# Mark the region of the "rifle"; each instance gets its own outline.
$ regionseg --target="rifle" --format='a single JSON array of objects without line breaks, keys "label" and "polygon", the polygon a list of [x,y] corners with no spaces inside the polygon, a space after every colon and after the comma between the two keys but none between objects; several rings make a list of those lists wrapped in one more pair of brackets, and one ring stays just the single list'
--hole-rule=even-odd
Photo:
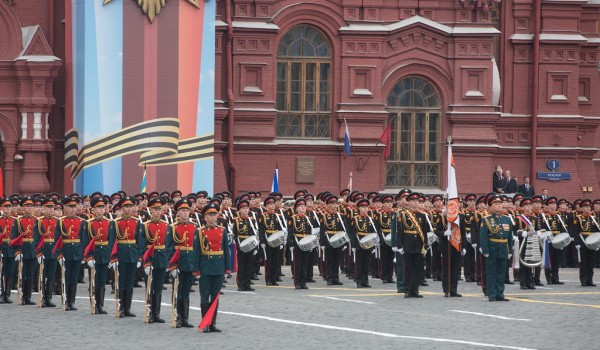
[{"label": "rifle", "polygon": [[177,299],[178,295],[177,294],[179,282],[178,275],[176,275],[173,280],[173,284],[172,303],[172,328],[176,328],[177,324]]},{"label": "rifle", "polygon": [[21,254],[21,260],[19,261],[18,268],[18,275],[17,284],[18,292],[17,296],[18,300],[17,301],[17,305],[22,305],[22,292],[23,294],[22,287],[23,261],[23,257]]},{"label": "rifle", "polygon": [[151,297],[151,288],[153,279],[152,274],[153,270],[152,266],[150,266],[150,270],[147,279],[145,295],[145,302],[144,319],[144,323],[149,323],[151,315],[150,316],[151,307],[150,309]]},{"label": "rifle", "polygon": [[44,267],[44,258],[42,257],[39,269],[38,282],[38,290],[37,307],[40,308],[42,307],[43,298],[45,290],[44,287],[43,273]]},{"label": "rifle", "polygon": [[4,295],[4,282],[5,284],[3,273],[2,275],[3,262],[1,256],[0,259],[0,295]]},{"label": "rifle", "polygon": [[63,310],[66,311],[67,304],[66,301],[66,292],[65,271],[64,260],[63,263],[61,265],[61,301],[63,306]]},{"label": "rifle", "polygon": [[95,295],[95,266],[89,268],[89,292],[90,300],[91,314],[96,314]]},{"label": "rifle", "polygon": [[115,262],[113,266],[114,272],[115,296],[116,318],[120,318],[120,307],[119,286],[119,275],[117,263]]}]

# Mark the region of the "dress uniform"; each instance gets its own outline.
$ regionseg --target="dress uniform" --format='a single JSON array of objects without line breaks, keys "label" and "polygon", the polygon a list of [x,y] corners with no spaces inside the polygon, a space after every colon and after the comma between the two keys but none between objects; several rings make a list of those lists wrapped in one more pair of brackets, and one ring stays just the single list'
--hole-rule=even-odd
[{"label": "dress uniform", "polygon": [[[527,233],[531,228],[535,231],[539,230],[539,226],[538,217],[532,213],[532,199],[527,197],[519,203],[523,212],[517,219],[515,223],[514,231],[520,242],[520,246],[523,244],[527,237]],[[519,280],[521,289],[535,289],[532,268],[525,266],[521,266],[519,270]],[[522,234],[517,233],[519,230]],[[537,246],[534,248],[539,249]],[[536,239],[536,243],[537,245],[537,237]],[[522,258],[525,258],[524,254]],[[518,256],[514,257],[518,259]],[[525,218],[529,221],[528,223]]]},{"label": "dress uniform", "polygon": [[272,235],[283,230],[282,225],[282,220],[275,211],[275,206],[276,198],[269,196],[264,200],[264,204],[267,209],[261,213],[257,213],[258,217],[258,223],[261,245],[266,252],[265,271],[265,277],[266,285],[271,286],[278,286],[277,280],[281,256],[281,251],[284,245],[272,247],[267,243],[267,239]]},{"label": "dress uniform", "polygon": [[368,281],[370,262],[370,257],[374,248],[363,249],[361,246],[359,241],[369,234],[374,233],[376,229],[373,222],[367,212],[369,204],[369,199],[362,199],[357,202],[357,206],[359,209],[359,215],[354,216],[349,227],[350,232],[349,233],[352,244],[356,249],[356,271],[355,280],[358,288],[370,288]]},{"label": "dress uniform", "polygon": [[0,236],[2,267],[2,277],[0,281],[2,289],[2,295],[0,295],[0,303],[12,303],[10,298],[13,282],[13,274],[15,267],[15,256],[13,248],[9,246],[13,226],[17,226],[15,218],[10,216],[12,205],[11,199],[7,197],[0,199],[0,205],[2,208],[2,215],[0,218]]},{"label": "dress uniform", "polygon": [[62,247],[58,242],[59,245],[57,254],[59,263],[64,264],[65,274],[66,306],[65,311],[73,311],[77,310],[74,306],[77,288],[77,280],[83,256],[83,247],[81,243],[81,238],[87,230],[87,222],[76,216],[76,209],[78,202],[77,198],[73,197],[67,197],[62,201],[67,215],[59,219],[55,232],[55,241],[62,239]]},{"label": "dress uniform", "polygon": [[152,273],[152,283],[149,297],[151,308],[148,323],[165,323],[160,317],[161,304],[163,287],[168,263],[167,258],[170,255],[166,248],[166,240],[168,236],[172,235],[171,227],[166,221],[161,220],[162,208],[166,203],[165,197],[156,197],[148,202],[148,207],[152,212],[148,219],[143,225],[139,225],[138,236],[138,241],[143,242],[140,254],[144,256],[148,249],[153,249],[152,261],[144,261],[144,267],[146,274]]},{"label": "dress uniform", "polygon": [[420,285],[423,278],[423,259],[426,252],[425,247],[427,243],[427,238],[424,233],[427,232],[427,225],[425,215],[418,211],[419,201],[422,196],[418,193],[410,193],[407,197],[410,208],[399,213],[400,217],[397,224],[398,234],[397,249],[403,257],[404,269],[405,299],[413,297],[422,298],[418,291]]},{"label": "dress uniform", "polygon": [[287,220],[288,234],[288,244],[291,248],[291,255],[294,283],[296,289],[309,289],[306,285],[307,281],[307,274],[308,264],[310,263],[311,253],[310,251],[303,251],[299,246],[299,241],[303,238],[311,235],[311,228],[305,213],[306,205],[306,201],[302,198],[300,198],[295,201],[294,208],[295,213]]},{"label": "dress uniform", "polygon": [[109,233],[111,222],[104,216],[104,212],[107,208],[108,200],[100,196],[92,196],[90,204],[92,217],[87,221],[87,231],[82,233],[83,246],[86,247],[90,244],[93,244],[93,256],[83,256],[88,262],[88,266],[95,268],[95,281],[94,279],[95,288],[94,292],[95,298],[96,314],[104,314],[108,313],[104,309],[105,287],[110,259],[111,247],[109,244]]},{"label": "dress uniform", "polygon": [[22,247],[14,247],[21,250],[15,251],[15,261],[19,262],[22,258],[23,267],[22,272],[22,291],[23,289],[22,302],[23,305],[36,305],[31,300],[31,295],[35,279],[34,277],[36,258],[34,240],[35,232],[37,228],[37,221],[33,215],[33,200],[29,197],[23,197],[20,201],[20,206],[24,208],[24,214],[16,219],[16,225],[12,226],[11,239],[15,239],[22,235]]},{"label": "dress uniform", "polygon": [[[556,212],[558,199],[554,196],[550,196],[545,200],[545,204],[548,209],[546,213],[542,213],[539,219],[539,227],[548,231],[554,236],[567,231],[561,224],[561,219]],[[545,271],[546,280],[548,284],[565,284],[559,280],[559,270],[561,262],[561,258],[562,250],[555,249],[550,243],[549,246],[548,252],[550,260],[550,267],[546,266]]]},{"label": "dress uniform", "polygon": [[511,253],[513,238],[512,234],[513,228],[511,220],[501,214],[502,211],[501,206],[502,200],[499,195],[493,194],[488,198],[488,205],[492,214],[483,218],[480,227],[480,235],[481,251],[486,259],[487,281],[487,290],[489,301],[509,301],[504,296],[504,287],[506,260],[512,255]]},{"label": "dress uniform", "polygon": [[[214,204],[209,204],[203,207],[202,213],[207,220],[206,225],[200,228],[199,233],[200,259],[199,258],[200,288],[200,305],[203,318],[210,308],[212,303],[217,302],[216,299],[220,292],[224,279],[224,275],[231,273],[231,263],[227,229],[222,226],[216,224],[216,217],[219,211],[219,207]],[[221,332],[216,326],[216,322],[218,306],[217,304],[211,324],[207,327],[203,329],[203,332]]]},{"label": "dress uniform", "polygon": [[591,200],[587,199],[581,200],[580,207],[583,213],[574,215],[572,223],[572,228],[571,232],[575,239],[576,249],[578,249],[581,260],[580,264],[579,273],[580,282],[582,286],[597,286],[593,282],[594,254],[595,252],[586,247],[585,240],[589,235],[600,230],[592,218],[591,209]]},{"label": "dress uniform", "polygon": [[476,275],[475,258],[476,250],[472,247],[474,231],[478,229],[476,222],[475,202],[477,197],[475,194],[471,193],[465,196],[464,200],[467,206],[459,215],[461,233],[465,238],[468,244],[463,246],[466,251],[466,253],[463,258],[463,263],[465,279],[466,282],[472,282],[476,281]]},{"label": "dress uniform", "polygon": [[409,189],[401,189],[395,198],[396,206],[394,216],[392,222],[392,249],[396,263],[396,285],[398,293],[405,293],[404,274],[404,266],[403,257],[398,250],[399,242],[398,244],[399,236],[398,224],[401,224],[402,213],[407,205],[406,198],[413,192]]},{"label": "dress uniform", "polygon": [[42,307],[53,307],[57,306],[52,301],[52,297],[54,280],[57,264],[57,260],[52,252],[55,246],[55,233],[58,220],[54,215],[54,207],[56,203],[55,199],[51,197],[46,197],[42,202],[44,213],[37,221],[37,231],[34,240],[36,247],[42,246],[38,253],[39,259],[44,259],[43,284],[43,290],[38,292],[43,293],[44,298]]},{"label": "dress uniform", "polygon": [[243,252],[240,248],[241,243],[246,239],[250,238],[259,232],[254,232],[254,224],[248,215],[249,211],[249,201],[244,199],[239,201],[237,204],[238,214],[233,221],[233,232],[235,241],[237,245],[237,281],[238,291],[255,291],[251,286],[251,281],[254,275],[254,256],[258,251],[256,248],[248,252]]},{"label": "dress uniform", "polygon": [[[460,276],[461,266],[461,253],[467,253],[464,249],[462,230],[458,249],[451,242],[451,229],[446,215],[445,215],[438,206],[430,215],[433,228],[439,242],[438,249],[441,254],[441,262],[442,268],[441,272],[442,286],[444,293],[446,297],[461,297],[462,295],[457,292],[458,280]],[[434,198],[434,203],[437,201]]]},{"label": "dress uniform", "polygon": [[327,209],[321,217],[321,229],[320,233],[321,237],[321,245],[325,247],[325,265],[327,285],[343,285],[339,278],[340,268],[340,259],[343,252],[343,247],[333,248],[330,243],[331,237],[339,232],[343,231],[347,232],[345,224],[341,215],[337,210],[338,204],[338,197],[334,195],[330,195],[324,198],[324,201],[327,206]]},{"label": "dress uniform", "polygon": [[116,259],[116,263],[119,270],[119,282],[120,317],[135,317],[135,314],[130,312],[136,270],[141,264],[141,258],[140,251],[144,242],[139,241],[136,235],[138,228],[141,224],[137,218],[132,217],[135,199],[128,196],[123,196],[116,205],[124,211],[122,217],[115,219],[111,224],[109,230],[109,245],[112,247],[117,244]]},{"label": "dress uniform", "polygon": [[382,283],[394,283],[393,276],[393,266],[394,252],[392,251],[391,240],[389,244],[385,242],[386,236],[391,235],[393,218],[395,213],[392,207],[393,203],[393,196],[388,194],[381,197],[381,201],[383,206],[382,209],[377,212],[374,219],[377,231],[380,235],[380,240],[381,242],[380,247],[381,275]]},{"label": "dress uniform", "polygon": [[172,234],[167,236],[167,250],[172,254],[179,254],[177,265],[177,269],[172,272],[179,275],[179,287],[177,295],[177,328],[194,328],[189,322],[189,296],[194,278],[194,274],[199,270],[199,255],[200,249],[198,235],[198,226],[189,220],[189,215],[191,207],[191,203],[188,199],[184,198],[175,203],[174,209],[177,214],[177,220],[171,227]]}]

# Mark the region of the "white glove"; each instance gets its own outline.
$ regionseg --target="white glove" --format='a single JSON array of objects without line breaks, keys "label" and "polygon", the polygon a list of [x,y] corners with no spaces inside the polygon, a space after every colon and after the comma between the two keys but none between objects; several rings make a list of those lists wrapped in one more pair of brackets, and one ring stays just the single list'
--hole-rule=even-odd
[{"label": "white glove", "polygon": [[118,262],[113,262],[115,263],[111,263],[110,266],[111,269],[116,270],[118,267]]},{"label": "white glove", "polygon": [[[575,245],[575,247],[578,251],[579,250],[581,246],[579,245]],[[16,259],[15,258],[15,260],[16,260]]]},{"label": "white glove", "polygon": [[404,254],[404,250],[405,249],[401,248],[397,251],[402,255]]},{"label": "white glove", "polygon": [[85,260],[82,260],[81,263],[81,265],[85,264]]},{"label": "white glove", "polygon": [[477,250],[477,244],[472,244],[473,249],[476,250]]},{"label": "white glove", "polygon": [[15,256],[15,260],[16,262],[20,262],[22,258],[22,254],[18,254],[16,255]]},{"label": "white glove", "polygon": [[462,257],[463,256],[466,255],[466,249],[463,248],[461,252]]},{"label": "white glove", "polygon": [[38,264],[41,264],[44,258],[43,255],[41,257],[40,255],[37,259]]},{"label": "white glove", "polygon": [[484,254],[485,259],[486,258],[489,258],[489,254]]},{"label": "white glove", "polygon": [[144,271],[146,275],[149,275],[151,271],[151,266],[148,266],[144,268]]},{"label": "white glove", "polygon": [[482,255],[483,253],[482,248],[480,246],[479,251]]},{"label": "white glove", "polygon": [[176,278],[179,273],[179,270],[177,269],[173,269],[175,270],[171,271],[171,276],[174,278]]},{"label": "white glove", "polygon": [[342,251],[345,251],[348,247],[345,245],[344,245],[342,249]]},{"label": "white glove", "polygon": [[512,258],[512,254],[508,254],[508,259],[511,259]]},{"label": "white glove", "polygon": [[253,255],[256,255],[258,252],[258,250],[254,250],[253,253]]},{"label": "white glove", "polygon": [[90,269],[93,268],[94,268],[95,263],[96,262],[92,259],[88,261],[87,264]]},{"label": "white glove", "polygon": [[527,236],[527,232],[526,231],[522,231],[522,235],[521,233],[522,238],[526,238]]},{"label": "white glove", "polygon": [[140,268],[141,267],[141,263],[139,260],[136,265],[136,268]]},{"label": "white glove", "polygon": [[284,245],[280,245],[279,248],[281,250],[285,249],[284,248]]},{"label": "white glove", "polygon": [[371,254],[376,254],[376,249],[373,249],[371,252]]},{"label": "white glove", "polygon": [[63,266],[64,265],[64,261],[65,261],[64,257],[59,259],[58,258],[58,262],[60,266]]},{"label": "white glove", "polygon": [[444,233],[444,236],[449,237],[452,235],[452,231],[448,229],[448,231],[447,229]]},{"label": "white glove", "polygon": [[398,252],[398,248],[396,247],[392,247],[392,251],[395,253]]}]

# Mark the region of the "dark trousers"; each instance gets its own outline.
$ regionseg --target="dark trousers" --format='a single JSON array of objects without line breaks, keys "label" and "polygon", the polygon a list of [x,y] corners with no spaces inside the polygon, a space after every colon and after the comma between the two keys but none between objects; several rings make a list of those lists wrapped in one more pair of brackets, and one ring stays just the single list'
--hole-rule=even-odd
[{"label": "dark trousers", "polygon": [[394,253],[391,247],[384,243],[380,245],[381,263],[381,279],[384,281],[391,281],[393,278],[393,265]]},{"label": "dark trousers", "polygon": [[579,272],[580,282],[584,285],[593,283],[594,254],[595,252],[588,249],[583,243],[580,248],[581,262]]},{"label": "dark trousers", "polygon": [[44,285],[52,286],[54,282],[54,278],[56,270],[57,264],[57,260],[55,259],[46,259],[44,262],[44,272],[43,270]]},{"label": "dark trousers", "polygon": [[481,284],[484,295],[487,295],[487,263],[486,259],[482,253],[478,252],[477,253],[477,271],[478,269],[479,280]]},{"label": "dark trousers", "polygon": [[265,247],[266,251],[267,259],[265,263],[265,281],[275,283],[278,277],[278,268],[280,264],[281,250],[278,246],[273,248],[267,245]]},{"label": "dark trousers", "polygon": [[95,284],[96,288],[104,288],[106,282],[108,271],[108,265],[107,263],[105,264],[95,264]]},{"label": "dark trousers", "polygon": [[459,280],[461,266],[460,265],[460,260],[461,254],[453,247],[449,247],[447,252],[445,253],[442,252],[442,285],[444,293],[457,293],[458,278]]},{"label": "dark trousers", "polygon": [[294,286],[305,286],[307,282],[307,271],[308,265],[310,261],[311,256],[311,252],[302,251],[297,247],[295,247],[293,253],[293,258],[294,280]]},{"label": "dark trousers", "polygon": [[23,259],[23,264],[22,277],[23,281],[26,280],[33,280],[35,279],[34,275],[35,271],[35,265],[37,264],[36,259]]},{"label": "dark trousers", "polygon": [[405,287],[404,278],[404,269],[403,256],[399,253],[395,253],[396,257],[396,280],[397,290],[400,291],[404,291]]},{"label": "dark trousers", "polygon": [[465,279],[468,281],[475,280],[475,251],[471,245],[466,245],[462,247],[466,250],[466,253],[463,258],[463,262]]},{"label": "dark trousers", "polygon": [[405,291],[414,294],[418,293],[419,287],[423,278],[423,255],[419,253],[406,253],[403,255],[404,261],[404,279]]},{"label": "dark trousers", "polygon": [[13,273],[15,269],[15,265],[16,265],[14,257],[8,257],[5,255],[2,259],[2,275],[5,280],[9,280],[9,279],[13,278]]},{"label": "dark trousers", "polygon": [[358,285],[368,285],[368,279],[372,250],[374,248],[366,250],[358,248],[356,251],[356,273],[355,280]]},{"label": "dark trousers", "polygon": [[[163,268],[159,269],[152,269],[152,283],[151,287],[150,294],[161,295],[163,290],[164,281],[166,273],[166,268]],[[145,278],[147,284],[147,275]]]},{"label": "dark trousers", "polygon": [[193,274],[190,270],[189,272],[179,272],[179,284],[177,300],[178,303],[182,301],[189,301],[190,292],[194,278]]},{"label": "dark trousers", "polygon": [[237,262],[238,266],[237,277],[237,283],[238,287],[250,287],[250,282],[254,274],[254,251],[252,251],[245,253],[238,249],[237,254]]},{"label": "dark trousers", "polygon": [[551,266],[549,269],[547,266],[545,270],[547,281],[549,283],[559,282],[559,270],[561,262],[561,258],[562,250],[555,249],[550,243],[548,253],[550,256],[550,262]]},{"label": "dark trousers", "polygon": [[77,284],[79,273],[81,266],[81,260],[67,260],[69,261],[64,261],[65,271],[65,285],[70,285]]},{"label": "dark trousers", "polygon": [[129,263],[123,263],[119,262],[118,266],[119,272],[119,282],[118,280],[120,290],[126,290],[133,289],[135,275],[137,267],[137,262]]},{"label": "dark trousers", "polygon": [[223,275],[201,275],[199,282],[200,286],[200,304],[207,304],[211,302],[215,299],[217,295],[220,291],[223,283],[224,277]]},{"label": "dark trousers", "polygon": [[432,278],[435,279],[440,279],[441,277],[442,268],[441,257],[441,253],[439,247],[439,243],[434,243],[431,247],[431,268]]},{"label": "dark trousers", "polygon": [[504,297],[504,290],[506,258],[488,257],[490,258],[486,258],[487,289],[489,299],[490,298],[500,298]]},{"label": "dark trousers", "polygon": [[325,253],[326,275],[328,281],[339,281],[340,261],[340,255],[342,252],[342,248],[333,248],[329,246],[325,248]]}]

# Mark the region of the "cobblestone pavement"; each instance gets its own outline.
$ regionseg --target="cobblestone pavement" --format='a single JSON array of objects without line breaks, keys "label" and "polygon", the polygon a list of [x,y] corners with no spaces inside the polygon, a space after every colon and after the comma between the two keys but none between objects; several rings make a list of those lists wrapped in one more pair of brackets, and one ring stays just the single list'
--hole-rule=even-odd
[{"label": "cobblestone pavement", "polygon": [[[136,318],[116,319],[113,299],[108,285],[105,305],[109,315],[90,315],[86,285],[80,283],[76,304],[78,311],[64,312],[59,309],[39,309],[34,306],[0,305],[0,349],[56,349],[95,348],[99,349],[172,347],[176,348],[213,346],[222,348],[267,349],[312,349],[323,348],[357,349],[361,348],[382,349],[468,349],[493,348],[518,349],[600,349],[595,328],[600,317],[600,288],[579,286],[577,269],[561,269],[561,277],[566,283],[562,285],[548,285],[532,291],[521,291],[517,285],[507,285],[506,296],[512,300],[508,303],[487,301],[475,283],[458,282],[463,298],[444,298],[440,283],[429,280],[430,286],[421,288],[424,299],[404,299],[402,294],[396,293],[395,284],[383,284],[378,280],[371,280],[372,289],[356,289],[350,280],[343,278],[344,286],[330,287],[322,280],[309,284],[309,290],[294,290],[289,268],[284,267],[284,282],[278,287],[266,287],[263,280],[255,282],[256,292],[236,292],[235,277],[229,280],[220,301],[218,325],[225,333],[202,334],[195,329],[171,329],[170,285],[163,295],[162,317],[167,320],[166,324],[143,324],[144,288],[135,288],[132,311],[137,314]],[[190,322],[196,324],[201,320],[198,286],[191,296]],[[61,298],[55,295],[54,302],[59,303]],[[16,302],[16,292],[11,297]]]}]

